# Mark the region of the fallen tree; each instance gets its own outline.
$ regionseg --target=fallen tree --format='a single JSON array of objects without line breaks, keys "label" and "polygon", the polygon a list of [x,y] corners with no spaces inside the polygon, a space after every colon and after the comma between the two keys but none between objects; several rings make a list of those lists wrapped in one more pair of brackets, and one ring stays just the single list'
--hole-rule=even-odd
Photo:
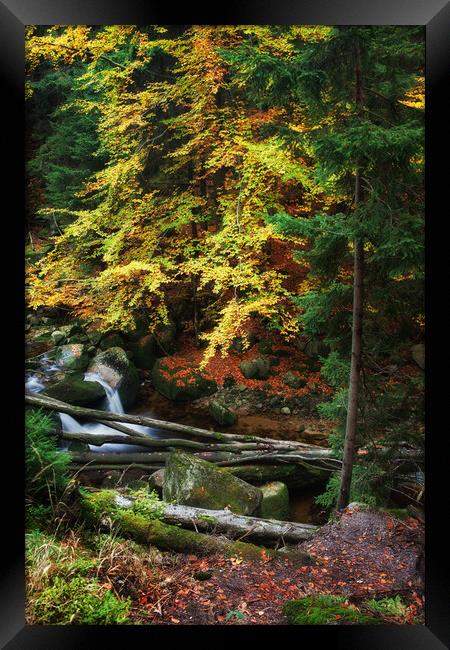
[{"label": "fallen tree", "polygon": [[217,532],[234,537],[242,536],[271,542],[280,541],[287,543],[299,543],[310,538],[317,529],[317,526],[292,522],[285,522],[241,515],[237,515],[227,510],[211,510],[181,505],[166,505],[162,513],[162,517],[165,522],[202,531]]},{"label": "fallen tree", "polygon": [[[145,514],[133,511],[133,500],[125,497],[112,490],[103,490],[95,492],[88,492],[84,490],[81,493],[81,512],[88,524],[97,527],[103,524],[117,526],[121,533],[130,537],[140,544],[151,544],[162,550],[171,550],[182,553],[194,553],[202,556],[220,553],[230,556],[239,556],[249,560],[259,560],[265,557],[286,557],[286,553],[237,540],[231,540],[226,537],[185,530],[177,525],[172,525],[164,522],[157,518],[161,513],[154,518]],[[311,558],[305,553],[295,552],[296,559],[301,560],[305,563],[311,563]],[[161,510],[165,509],[166,505],[161,503]]]},{"label": "fallen tree", "polygon": [[[162,430],[176,431],[182,434],[206,439],[220,443],[259,443],[263,446],[285,450],[287,445],[286,441],[275,440],[261,437],[238,434],[215,432],[191,426],[160,420],[139,415],[122,414],[71,405],[46,396],[26,393],[25,402],[30,405],[62,412],[86,420],[101,422],[119,430],[133,437],[149,437],[144,433],[120,426],[116,423],[136,424]],[[333,459],[333,451],[316,446],[296,441],[289,441],[288,446],[302,453],[322,459]]]}]

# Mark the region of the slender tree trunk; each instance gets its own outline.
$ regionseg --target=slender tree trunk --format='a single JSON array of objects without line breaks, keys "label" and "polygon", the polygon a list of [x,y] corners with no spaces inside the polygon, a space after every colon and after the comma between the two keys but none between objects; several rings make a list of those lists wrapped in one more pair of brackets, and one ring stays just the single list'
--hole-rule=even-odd
[{"label": "slender tree trunk", "polygon": [[[353,310],[352,337],[351,363],[346,428],[340,490],[336,509],[341,510],[349,504],[354,457],[354,451],[357,429],[358,399],[360,379],[361,363],[362,331],[363,289],[364,261],[364,242],[360,239],[355,239],[354,246]],[[359,43],[356,48],[355,87],[356,103],[362,108],[362,88]],[[355,192],[354,207],[356,210],[360,202],[361,182],[359,168],[355,175]]]}]

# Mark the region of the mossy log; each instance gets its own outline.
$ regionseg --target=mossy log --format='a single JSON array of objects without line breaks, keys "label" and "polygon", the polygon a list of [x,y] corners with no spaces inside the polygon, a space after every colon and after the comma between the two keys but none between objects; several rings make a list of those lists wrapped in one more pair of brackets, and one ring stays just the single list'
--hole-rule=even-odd
[{"label": "mossy log", "polygon": [[[230,556],[239,556],[248,560],[260,560],[265,557],[286,557],[285,553],[244,542],[231,540],[225,537],[205,534],[184,529],[133,511],[132,506],[132,501],[123,497],[113,490],[104,490],[90,493],[83,491],[81,495],[81,511],[87,523],[96,527],[107,521],[111,522],[117,526],[121,533],[144,545],[153,545],[162,550],[170,550],[182,553],[192,553],[202,556],[212,555],[218,553]],[[304,554],[295,555],[299,558],[310,563],[310,557]]]}]

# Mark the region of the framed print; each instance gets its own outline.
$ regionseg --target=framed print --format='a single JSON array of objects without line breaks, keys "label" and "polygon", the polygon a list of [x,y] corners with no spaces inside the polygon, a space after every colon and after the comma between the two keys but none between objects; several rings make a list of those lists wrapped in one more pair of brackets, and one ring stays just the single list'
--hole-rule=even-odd
[{"label": "framed print", "polygon": [[[226,634],[249,642],[255,629],[274,640],[298,630],[337,648],[445,648],[450,642],[445,524],[445,444],[435,423],[433,403],[445,404],[444,384],[429,368],[445,340],[428,291],[445,277],[446,244],[437,199],[446,188],[443,95],[450,57],[447,41],[450,11],[444,1],[400,3],[264,2],[197,10],[134,2],[19,2],[4,0],[0,3],[4,120],[5,197],[14,197],[12,210],[4,210],[5,249],[18,250],[4,266],[6,341],[12,357],[4,369],[7,386],[4,468],[15,468],[12,478],[5,479],[5,552],[1,578],[2,648],[88,648],[107,639],[146,641]],[[25,408],[13,404],[25,376]],[[25,334],[24,365],[16,362]]]}]

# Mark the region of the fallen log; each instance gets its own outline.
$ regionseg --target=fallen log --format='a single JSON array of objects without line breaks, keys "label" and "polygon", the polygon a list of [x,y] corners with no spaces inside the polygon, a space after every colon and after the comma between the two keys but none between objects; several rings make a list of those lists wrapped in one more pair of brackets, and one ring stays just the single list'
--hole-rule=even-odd
[{"label": "fallen log", "polygon": [[[25,398],[26,403],[32,405],[62,412],[77,417],[93,421],[99,421],[109,426],[114,426],[109,422],[136,424],[163,430],[175,431],[187,435],[223,442],[230,441],[241,442],[257,442],[277,448],[286,448],[286,441],[275,440],[261,437],[238,434],[215,432],[195,427],[156,419],[145,416],[126,414],[121,414],[71,405],[46,396],[26,393]],[[306,450],[317,451],[322,458],[332,458],[334,452],[330,450],[296,441],[289,441],[289,446],[301,451]],[[130,434],[139,435],[136,431],[129,429]]]},{"label": "fallen log", "polygon": [[[261,450],[269,450],[274,448],[270,444],[256,443],[209,443],[193,441],[185,439],[157,439],[146,436],[144,438],[138,437],[133,437],[127,434],[122,435],[116,434],[99,434],[83,432],[61,432],[60,437],[65,440],[72,441],[80,441],[95,446],[100,446],[104,444],[127,444],[143,446],[153,448],[184,448],[208,451],[230,451],[235,453],[240,451]],[[280,447],[279,449],[287,452],[297,450],[287,442],[285,447]]]},{"label": "fallen log", "polygon": [[166,505],[162,513],[162,517],[165,522],[202,531],[219,532],[232,537],[244,536],[253,539],[272,542],[281,541],[288,543],[299,543],[310,538],[318,528],[317,526],[292,522],[285,522],[238,515],[226,510],[211,510],[181,505]]},{"label": "fallen log", "polygon": [[[121,533],[144,545],[151,544],[162,550],[170,550],[182,553],[193,553],[203,556],[219,553],[229,556],[240,556],[248,560],[260,560],[266,557],[287,557],[286,553],[258,546],[245,542],[231,540],[225,537],[210,535],[180,528],[131,510],[132,502],[112,490],[100,490],[102,491],[88,493],[84,490],[81,494],[81,511],[87,523],[98,528],[99,524],[107,522],[117,526]],[[305,563],[312,563],[311,559],[307,554],[295,552],[296,559],[301,560]]]},{"label": "fallen log", "polygon": [[[298,452],[285,453],[267,452],[263,451],[258,454],[243,451],[238,454],[237,453],[217,451],[206,451],[197,453],[195,455],[211,462],[216,462],[220,466],[230,466],[242,463],[262,462],[266,461],[275,462],[303,463],[311,460],[319,461],[322,459],[312,456],[298,453]],[[99,452],[94,451],[84,452],[69,452],[71,456],[72,461],[76,463],[87,463],[94,462],[97,464],[125,464],[131,462],[136,462],[141,464],[159,462],[164,463],[169,454],[174,449],[173,447],[161,452]],[[336,464],[328,468],[320,466],[323,469],[333,471],[340,467],[339,461],[335,461]],[[223,456],[224,452],[227,456]]]}]

